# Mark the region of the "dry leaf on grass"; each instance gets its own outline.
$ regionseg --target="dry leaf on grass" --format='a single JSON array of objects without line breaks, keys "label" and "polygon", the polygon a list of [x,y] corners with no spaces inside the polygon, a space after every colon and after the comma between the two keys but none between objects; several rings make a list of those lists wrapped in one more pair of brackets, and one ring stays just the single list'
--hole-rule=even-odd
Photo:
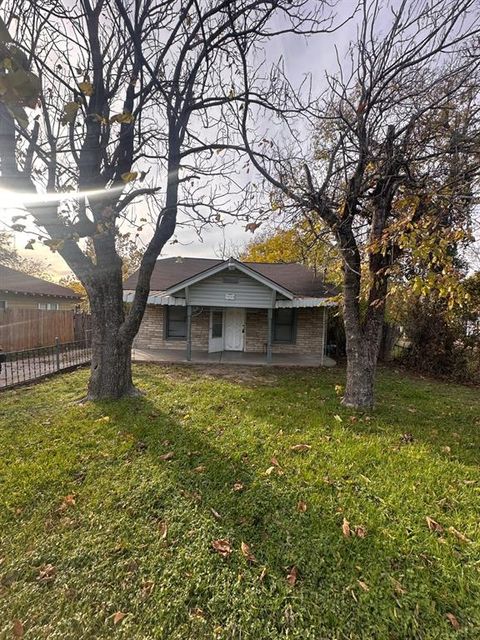
[{"label": "dry leaf on grass", "polygon": [[242,555],[246,558],[248,562],[253,563],[257,562],[255,557],[252,553],[250,548],[248,544],[242,541],[241,544],[241,549]]},{"label": "dry leaf on grass", "polygon": [[113,619],[114,626],[120,623],[126,616],[127,614],[123,612],[119,611],[118,611],[114,614]]},{"label": "dry leaf on grass", "polygon": [[305,444],[299,444],[295,445],[292,445],[290,448],[291,451],[298,452],[303,452],[308,451],[312,448],[311,445]]},{"label": "dry leaf on grass", "polygon": [[350,537],[351,533],[350,524],[346,518],[343,519],[342,528],[342,532],[345,538],[346,537]]},{"label": "dry leaf on grass", "polygon": [[265,471],[265,475],[269,476],[270,475],[275,471],[275,466],[271,466]]},{"label": "dry leaf on grass", "polygon": [[308,507],[306,502],[302,500],[300,500],[297,504],[297,511],[304,513],[306,512]]},{"label": "dry leaf on grass", "polygon": [[172,451],[170,451],[166,453],[159,456],[159,459],[163,461],[167,461],[172,459],[174,456],[174,452]]},{"label": "dry leaf on grass", "polygon": [[141,585],[141,591],[140,596],[142,600],[146,600],[151,594],[153,591],[155,584],[153,581],[144,581]]},{"label": "dry leaf on grass", "polygon": [[196,473],[201,473],[205,472],[206,468],[206,466],[204,465],[200,465],[196,467],[192,470]]},{"label": "dry leaf on grass", "polygon": [[280,467],[280,465],[276,457],[274,455],[271,459],[271,464],[276,467]]},{"label": "dry leaf on grass", "polygon": [[238,492],[239,492],[243,491],[245,487],[244,486],[241,482],[236,482],[233,486],[233,491]]},{"label": "dry leaf on grass", "polygon": [[69,508],[70,507],[75,506],[76,501],[75,499],[75,495],[73,494],[69,494],[64,497],[64,498],[62,503],[58,509],[58,511],[63,511]]},{"label": "dry leaf on grass", "polygon": [[365,538],[367,534],[367,528],[361,525],[356,525],[354,528],[354,535],[361,538]]},{"label": "dry leaf on grass", "polygon": [[292,566],[287,575],[287,581],[290,586],[294,586],[298,578],[298,570],[296,566]]},{"label": "dry leaf on grass", "polygon": [[194,607],[189,613],[190,617],[193,618],[201,619],[205,619],[205,613],[201,608],[197,607]]},{"label": "dry leaf on grass", "polygon": [[459,630],[460,628],[460,624],[458,620],[455,615],[451,613],[447,613],[446,616],[452,626],[455,630]]},{"label": "dry leaf on grass", "polygon": [[47,564],[42,566],[39,570],[39,574],[37,577],[37,581],[41,583],[47,583],[51,582],[55,579],[56,575],[56,569],[52,564]]},{"label": "dry leaf on grass", "polygon": [[461,541],[465,543],[471,543],[472,541],[462,533],[453,527],[449,527],[449,532],[450,532],[454,535]]},{"label": "dry leaf on grass", "polygon": [[431,532],[434,532],[443,533],[444,530],[442,526],[432,518],[428,516],[426,516],[426,520],[428,528]]},{"label": "dry leaf on grass", "polygon": [[226,539],[216,539],[211,544],[213,548],[217,553],[223,557],[229,557],[232,552],[232,548],[230,542]]},{"label": "dry leaf on grass", "polygon": [[358,583],[361,588],[366,592],[370,591],[368,586],[364,581],[358,580],[357,581]]},{"label": "dry leaf on grass", "polygon": [[15,638],[23,638],[24,634],[24,627],[22,623],[19,619],[15,619],[13,623],[12,633]]},{"label": "dry leaf on grass", "polygon": [[220,520],[222,519],[222,517],[215,509],[211,508],[210,510],[215,519]]},{"label": "dry leaf on grass", "polygon": [[167,539],[168,531],[168,526],[167,522],[163,521],[161,521],[158,526],[160,534],[160,538],[161,540],[165,540]]},{"label": "dry leaf on grass", "polygon": [[267,572],[267,568],[265,567],[263,567],[258,579],[260,581],[258,582],[263,582],[264,578],[265,579]]}]

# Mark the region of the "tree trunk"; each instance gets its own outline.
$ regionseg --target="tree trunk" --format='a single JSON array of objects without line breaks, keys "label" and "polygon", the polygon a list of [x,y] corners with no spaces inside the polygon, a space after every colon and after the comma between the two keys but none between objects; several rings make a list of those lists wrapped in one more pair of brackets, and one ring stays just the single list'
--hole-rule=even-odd
[{"label": "tree trunk", "polygon": [[120,289],[111,282],[102,282],[101,287],[97,280],[94,290],[89,292],[92,320],[92,351],[91,374],[88,386],[87,400],[116,399],[126,396],[134,396],[140,393],[133,385],[131,369],[131,353],[132,341],[125,338],[120,330],[124,321],[123,293],[120,280]]},{"label": "tree trunk", "polygon": [[347,332],[347,375],[345,393],[342,402],[343,405],[358,409],[368,409],[372,407],[374,403],[374,391],[376,367],[379,338],[376,344],[372,344],[359,327],[359,335],[352,336],[351,332]]}]

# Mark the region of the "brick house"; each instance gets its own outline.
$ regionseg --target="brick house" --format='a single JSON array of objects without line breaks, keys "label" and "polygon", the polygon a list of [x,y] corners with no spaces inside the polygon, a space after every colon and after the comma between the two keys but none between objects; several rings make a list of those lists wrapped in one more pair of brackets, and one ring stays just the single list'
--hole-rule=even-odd
[{"label": "brick house", "polygon": [[[305,266],[293,263],[248,263],[232,259],[226,260],[195,258],[167,258],[157,261],[151,280],[151,289],[143,321],[134,344],[134,348],[150,350],[183,350],[187,360],[191,359],[193,351],[211,354],[218,352],[238,352],[264,354],[266,362],[272,362],[272,354],[316,354],[322,364],[325,349],[328,308],[335,305],[330,298],[336,294],[333,287],[326,284]],[[138,276],[134,274],[124,282],[124,299],[126,303],[132,300]]]}]

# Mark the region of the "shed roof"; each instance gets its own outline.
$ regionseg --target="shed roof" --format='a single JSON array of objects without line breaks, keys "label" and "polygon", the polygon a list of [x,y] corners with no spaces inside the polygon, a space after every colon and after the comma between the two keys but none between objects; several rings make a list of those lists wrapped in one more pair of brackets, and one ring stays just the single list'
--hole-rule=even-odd
[{"label": "shed roof", "polygon": [[3,292],[64,298],[77,299],[81,299],[80,295],[76,293],[71,289],[24,273],[6,266],[0,264],[0,291]]}]

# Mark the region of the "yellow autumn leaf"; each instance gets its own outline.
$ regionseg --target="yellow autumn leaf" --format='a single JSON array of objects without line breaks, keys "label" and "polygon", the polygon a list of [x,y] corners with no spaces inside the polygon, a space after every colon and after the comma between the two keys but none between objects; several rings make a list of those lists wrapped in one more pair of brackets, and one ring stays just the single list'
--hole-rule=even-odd
[{"label": "yellow autumn leaf", "polygon": [[75,119],[78,110],[80,106],[80,104],[74,101],[66,103],[63,108],[63,114],[61,119],[61,123],[65,125],[73,123]]},{"label": "yellow autumn leaf", "polygon": [[129,112],[125,112],[117,114],[116,114],[110,118],[110,122],[112,123],[129,124],[133,122],[134,122],[134,116]]},{"label": "yellow autumn leaf", "polygon": [[122,180],[126,183],[128,183],[134,181],[138,176],[138,172],[126,172],[121,175]]},{"label": "yellow autumn leaf", "polygon": [[79,82],[79,87],[82,93],[87,96],[90,96],[94,94],[94,88],[93,86],[89,81]]}]

